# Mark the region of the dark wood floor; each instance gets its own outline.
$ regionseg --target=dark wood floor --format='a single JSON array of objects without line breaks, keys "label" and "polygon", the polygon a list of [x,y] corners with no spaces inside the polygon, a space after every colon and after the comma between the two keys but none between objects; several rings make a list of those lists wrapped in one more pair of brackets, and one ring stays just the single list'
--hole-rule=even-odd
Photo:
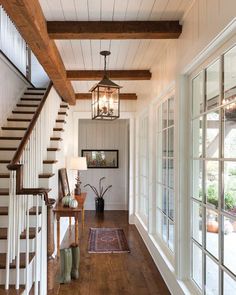
[{"label": "dark wood floor", "polygon": [[[170,294],[163,280],[152,259],[135,226],[128,224],[128,215],[127,211],[105,211],[103,218],[96,216],[95,211],[86,211],[85,230],[82,233],[80,228],[80,247],[81,251],[80,276],[79,280],[73,281],[69,284],[61,285],[59,295],[120,295],[118,294],[126,295],[152,295],[157,294],[161,295]],[[88,233],[90,227],[119,227],[123,228],[131,251],[131,253],[113,254],[89,254],[87,250],[88,244]],[[62,243],[62,247],[67,247],[73,239],[73,235],[68,231]]]}]

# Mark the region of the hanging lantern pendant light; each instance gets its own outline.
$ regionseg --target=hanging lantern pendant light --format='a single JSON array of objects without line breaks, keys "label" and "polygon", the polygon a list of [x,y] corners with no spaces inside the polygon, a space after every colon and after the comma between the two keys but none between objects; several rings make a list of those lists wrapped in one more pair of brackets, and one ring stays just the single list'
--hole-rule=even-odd
[{"label": "hanging lantern pendant light", "polygon": [[120,86],[113,82],[108,78],[107,70],[106,65],[107,67],[107,56],[111,54],[109,51],[101,51],[100,53],[104,58],[104,74],[103,79],[90,90],[92,94],[92,119],[103,120],[114,120],[120,117],[120,100],[119,95],[121,86]]}]

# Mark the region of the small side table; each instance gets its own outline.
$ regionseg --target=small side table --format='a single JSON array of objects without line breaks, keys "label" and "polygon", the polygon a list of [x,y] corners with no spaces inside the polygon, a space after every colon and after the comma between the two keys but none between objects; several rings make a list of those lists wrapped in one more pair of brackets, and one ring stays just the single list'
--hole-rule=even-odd
[{"label": "small side table", "polygon": [[86,199],[86,193],[81,193],[81,195],[75,195],[76,200],[78,201],[78,205],[77,208],[74,208],[64,207],[61,202],[58,202],[56,206],[53,210],[53,211],[56,215],[57,225],[57,255],[59,258],[60,254],[60,218],[63,217],[69,217],[70,219],[70,227],[71,225],[71,217],[74,217],[75,221],[75,243],[78,244],[79,236],[79,229],[78,225],[79,219],[79,215],[81,212],[82,216],[82,226],[84,229],[84,203]]}]

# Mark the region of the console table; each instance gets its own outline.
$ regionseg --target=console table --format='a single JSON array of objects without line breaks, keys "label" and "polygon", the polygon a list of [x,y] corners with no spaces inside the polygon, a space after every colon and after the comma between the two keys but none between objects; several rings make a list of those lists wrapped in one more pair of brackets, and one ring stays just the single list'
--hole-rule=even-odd
[{"label": "console table", "polygon": [[57,223],[57,255],[59,258],[60,254],[60,218],[63,217],[69,217],[70,219],[70,231],[71,229],[71,217],[74,217],[75,221],[75,243],[78,244],[79,236],[79,229],[78,225],[79,221],[79,215],[81,212],[82,218],[82,228],[84,228],[84,205],[86,198],[87,193],[82,193],[79,195],[75,195],[74,198],[78,201],[78,205],[77,208],[74,208],[64,207],[61,201],[59,201],[53,211],[55,212]]}]

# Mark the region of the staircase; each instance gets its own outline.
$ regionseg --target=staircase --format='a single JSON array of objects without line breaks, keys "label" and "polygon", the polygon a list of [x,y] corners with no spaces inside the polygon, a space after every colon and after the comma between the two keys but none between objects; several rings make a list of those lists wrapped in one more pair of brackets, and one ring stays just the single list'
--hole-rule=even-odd
[{"label": "staircase", "polygon": [[[60,150],[63,138],[65,119],[67,115],[68,105],[62,102],[53,88],[28,88],[12,112],[11,116],[7,120],[6,125],[2,127],[2,132],[0,138],[0,294],[36,294],[47,294],[47,277],[45,278],[47,266],[47,208],[44,204],[48,202],[47,194],[49,193],[55,197],[57,193],[56,189],[58,185],[56,169],[58,161],[56,156]],[[39,118],[26,142],[24,142],[34,119],[35,115],[39,110],[45,96],[48,96],[45,104],[42,109]],[[17,155],[19,156],[18,164],[14,166],[12,164]],[[24,149],[20,157],[19,150],[24,144]],[[7,167],[10,163],[11,171]],[[34,177],[35,170],[37,173]]]}]

